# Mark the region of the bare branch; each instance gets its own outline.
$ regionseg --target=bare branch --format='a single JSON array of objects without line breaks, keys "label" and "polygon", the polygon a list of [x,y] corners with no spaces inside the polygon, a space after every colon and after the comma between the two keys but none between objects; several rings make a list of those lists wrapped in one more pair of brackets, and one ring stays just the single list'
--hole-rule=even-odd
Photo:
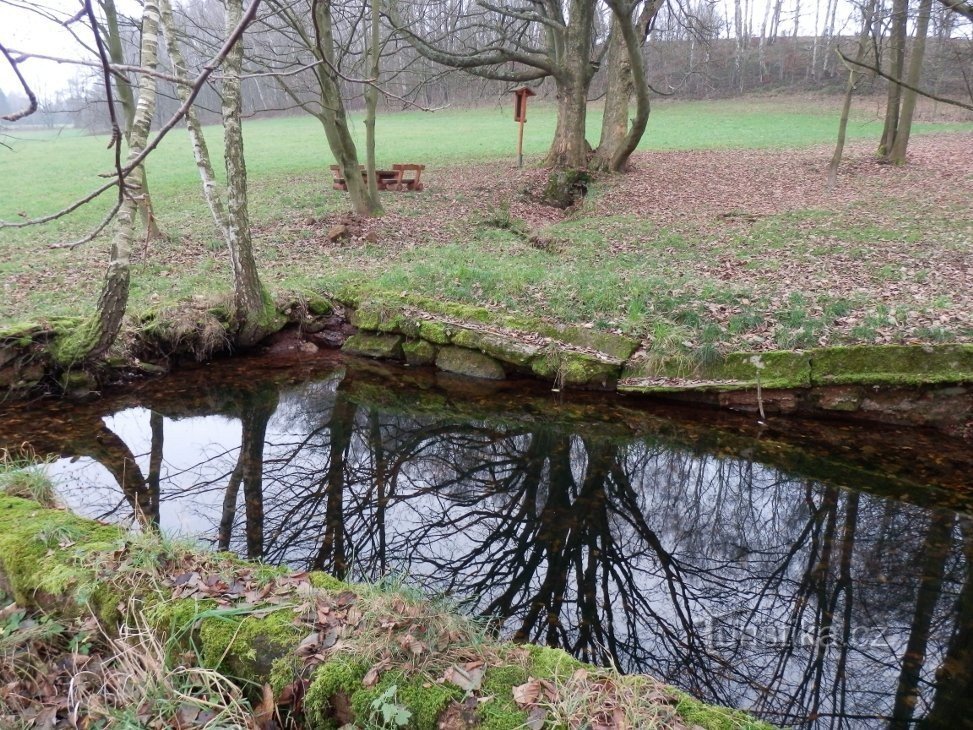
[{"label": "bare branch", "polygon": [[950,10],[964,16],[969,20],[973,20],[973,3],[960,0],[938,0],[938,2]]},{"label": "bare branch", "polygon": [[967,103],[954,99],[944,97],[910,84],[885,72],[881,68],[847,56],[842,51],[838,50],[838,54],[844,63],[853,65],[868,70],[889,81],[929,99],[971,111],[973,111],[973,104]]},{"label": "bare branch", "polygon": [[[43,54],[23,52],[16,49],[10,49],[11,54],[18,54],[17,62],[30,59],[45,60],[61,64],[76,65],[101,69],[104,67],[100,62],[54,56]],[[148,75],[177,84],[188,84],[187,80],[163,72],[153,71],[140,66],[124,64],[110,64],[108,69],[115,74],[134,73]]]},{"label": "bare branch", "polygon": [[73,249],[92,241],[105,229],[114,218],[121,206],[121,201],[116,201],[113,207],[98,226],[87,235],[82,238],[72,242],[52,244],[48,248],[55,249],[60,249],[64,248]]},{"label": "bare branch", "polygon": [[38,101],[36,96],[19,69],[19,61],[15,60],[7,49],[0,43],[0,50],[12,68],[28,98],[28,106],[20,111],[0,116],[0,118],[6,121],[15,122],[36,112],[38,105]]}]

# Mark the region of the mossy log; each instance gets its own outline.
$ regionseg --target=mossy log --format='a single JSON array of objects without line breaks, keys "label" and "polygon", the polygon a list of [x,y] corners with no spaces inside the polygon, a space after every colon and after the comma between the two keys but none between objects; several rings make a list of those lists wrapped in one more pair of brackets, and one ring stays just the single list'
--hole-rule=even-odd
[{"label": "mossy log", "polygon": [[651,712],[671,715],[673,727],[761,729],[770,727],[738,711],[709,706],[642,675],[624,677],[581,663],[560,650],[498,642],[483,634],[475,623],[429,601],[386,587],[349,585],[322,573],[299,573],[242,561],[223,553],[203,553],[149,536],[140,536],[23,499],[0,495],[0,586],[24,606],[38,608],[61,617],[77,617],[93,612],[109,632],[138,612],[139,625],[148,627],[180,654],[235,678],[259,696],[269,686],[282,707],[298,710],[306,727],[330,728],[374,722],[376,712],[394,709],[410,729],[556,727],[559,697],[577,706],[578,695],[590,692],[593,721],[607,704],[626,700],[629,713],[652,701]]}]

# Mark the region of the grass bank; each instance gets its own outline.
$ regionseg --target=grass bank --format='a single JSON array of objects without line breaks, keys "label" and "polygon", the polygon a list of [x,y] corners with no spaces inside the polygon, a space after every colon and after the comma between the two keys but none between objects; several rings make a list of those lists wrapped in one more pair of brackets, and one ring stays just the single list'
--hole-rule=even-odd
[{"label": "grass bank", "polygon": [[[515,170],[509,150],[515,130],[505,108],[390,115],[383,118],[379,158],[385,163],[408,160],[427,163],[427,190],[419,195],[385,193],[386,217],[368,222],[347,219],[345,194],[331,190],[323,135],[310,118],[248,122],[247,137],[255,242],[262,276],[275,292],[350,293],[356,297],[410,294],[633,337],[655,358],[683,360],[687,367],[718,365],[729,353],[860,345],[920,345],[973,342],[973,222],[964,192],[971,177],[969,122],[931,120],[919,126],[908,167],[878,166],[871,155],[880,123],[870,102],[857,109],[847,165],[833,190],[824,183],[837,100],[825,97],[658,104],[631,174],[595,181],[582,205],[567,211],[546,208],[524,193],[543,182],[543,170]],[[189,301],[199,305],[226,300],[230,275],[225,255],[201,203],[186,141],[179,132],[166,141],[149,170],[158,214],[170,240],[141,245],[134,261],[131,309],[135,323]],[[0,325],[88,312],[96,299],[107,254],[105,239],[73,251],[49,249],[47,244],[79,233],[98,218],[93,208],[50,228],[0,232]],[[28,135],[0,158],[0,218],[47,213],[87,189],[103,166],[102,139],[65,133],[54,141]],[[553,126],[552,110],[542,105],[531,109],[527,151],[535,156],[544,149]],[[338,223],[347,226],[347,234],[334,240],[328,235]]]},{"label": "grass bank", "polygon": [[[0,695],[0,716],[25,724],[42,713],[52,724],[68,718],[102,727],[358,727],[373,730],[403,728],[571,728],[594,725],[611,729],[642,728],[763,730],[770,727],[740,712],[703,704],[644,675],[627,676],[580,663],[559,650],[498,642],[487,629],[441,604],[421,598],[392,583],[367,586],[346,584],[320,573],[294,573],[194,549],[148,532],[135,535],[15,496],[0,493],[0,590],[17,600],[0,614],[0,643],[5,689]],[[0,489],[22,494],[24,485],[42,478],[10,463],[0,468]],[[35,679],[48,668],[47,684]]]}]

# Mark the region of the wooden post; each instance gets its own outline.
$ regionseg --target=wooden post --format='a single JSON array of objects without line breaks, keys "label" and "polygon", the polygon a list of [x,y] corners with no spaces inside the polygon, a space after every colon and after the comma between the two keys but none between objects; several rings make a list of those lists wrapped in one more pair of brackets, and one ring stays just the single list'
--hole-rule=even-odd
[{"label": "wooden post", "polygon": [[526,117],[527,99],[532,96],[535,96],[535,92],[526,87],[514,90],[515,100],[515,107],[514,120],[519,123],[518,142],[517,148],[518,162],[518,168],[522,168],[523,164],[523,148],[524,126],[526,122]]},{"label": "wooden post", "polygon": [[524,129],[526,118],[521,118],[519,122],[518,147],[517,146],[518,158],[518,168],[522,168],[523,164],[523,147]]}]

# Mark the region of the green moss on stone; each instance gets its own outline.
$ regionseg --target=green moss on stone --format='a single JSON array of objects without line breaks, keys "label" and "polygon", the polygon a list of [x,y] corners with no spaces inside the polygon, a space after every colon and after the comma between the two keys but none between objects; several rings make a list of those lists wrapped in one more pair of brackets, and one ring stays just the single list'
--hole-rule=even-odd
[{"label": "green moss on stone", "polygon": [[[112,616],[116,595],[110,587],[102,586],[93,570],[84,565],[83,556],[108,548],[119,540],[122,532],[117,528],[98,524],[63,511],[41,508],[36,502],[0,494],[0,571],[18,602],[24,606],[49,607],[55,598],[69,617],[81,615],[90,607],[97,614],[107,618]],[[72,599],[66,602],[61,599],[67,595]]]},{"label": "green moss on stone", "polygon": [[395,703],[409,710],[412,715],[408,727],[417,730],[435,730],[438,726],[438,720],[451,701],[463,699],[463,691],[451,684],[439,684],[422,674],[408,675],[400,670],[393,670],[385,673],[374,687],[366,688],[359,687],[351,697],[352,707],[359,725],[364,727],[364,721],[368,719],[371,713],[371,706],[375,699],[380,697],[392,687],[396,687],[395,696]]},{"label": "green moss on stone", "polygon": [[441,345],[446,345],[450,344],[454,327],[443,322],[428,320],[423,320],[419,326],[419,336],[423,339],[434,344]]},{"label": "green moss on stone", "polygon": [[909,385],[973,381],[973,345],[963,344],[942,345],[834,347],[810,351],[811,377],[814,385],[863,384]]},{"label": "green moss on stone", "polygon": [[527,670],[515,663],[505,666],[489,667],[483,676],[481,695],[491,697],[489,701],[482,704],[478,709],[478,716],[482,721],[484,730],[512,730],[523,727],[527,721],[527,713],[519,708],[513,700],[513,688],[527,682],[529,678]]},{"label": "green moss on stone", "polygon": [[381,303],[369,302],[363,304],[357,309],[351,312],[349,318],[351,324],[363,330],[402,334],[411,337],[417,337],[419,333],[419,322],[405,313],[400,305],[386,305]]},{"label": "green moss on stone", "polygon": [[323,730],[334,730],[337,726],[333,718],[332,699],[339,693],[350,699],[354,694],[362,689],[362,680],[369,668],[367,662],[348,656],[338,655],[321,665],[315,673],[304,697],[304,710],[309,726]]},{"label": "green moss on stone", "polygon": [[526,645],[526,649],[530,658],[529,674],[537,678],[548,679],[564,679],[571,676],[575,671],[587,666],[560,649],[536,645]]},{"label": "green moss on stone", "polygon": [[603,353],[614,359],[625,360],[632,356],[641,343],[637,339],[589,328],[550,324],[545,322],[534,322],[530,329],[544,336],[580,347],[589,348]]},{"label": "green moss on stone", "polygon": [[330,315],[334,312],[334,308],[330,300],[314,293],[305,295],[306,306],[309,313],[315,316],[326,316]]},{"label": "green moss on stone", "polygon": [[773,726],[755,719],[744,712],[705,704],[678,690],[670,688],[670,692],[677,698],[676,712],[691,726],[698,726],[707,730],[773,730]]},{"label": "green moss on stone", "polygon": [[453,344],[459,346],[480,351],[498,360],[521,367],[527,366],[541,351],[540,347],[512,336],[503,336],[491,333],[468,329],[459,328],[452,338]]},{"label": "green moss on stone", "polygon": [[342,348],[343,352],[367,357],[387,359],[401,359],[403,338],[399,335],[359,333],[348,338]]},{"label": "green moss on stone", "polygon": [[265,615],[245,615],[241,617],[230,609],[221,615],[218,610],[200,620],[199,635],[202,658],[207,665],[219,669],[232,676],[259,683],[267,680],[270,676],[274,662],[295,648],[303,637],[301,632],[293,623],[294,613],[288,605]]},{"label": "green moss on stone", "polygon": [[505,372],[500,363],[488,356],[475,351],[457,347],[444,347],[439,350],[436,359],[436,366],[441,370],[470,377],[493,380],[501,380],[505,378]]},{"label": "green moss on stone", "polygon": [[403,343],[402,348],[405,359],[408,364],[414,366],[421,366],[434,364],[436,356],[436,350],[435,346],[424,340],[414,340]]},{"label": "green moss on stone", "polygon": [[568,351],[549,351],[532,361],[531,368],[536,376],[568,386],[578,386],[608,388],[614,387],[621,370],[621,362],[607,362],[587,353]]},{"label": "green moss on stone", "polygon": [[783,388],[808,387],[811,383],[811,369],[809,353],[794,351],[772,351],[763,353],[738,352],[727,355],[724,362],[708,367],[702,368],[700,375],[705,379],[734,381],[747,385],[756,385],[758,375],[763,388]]},{"label": "green moss on stone", "polygon": [[308,579],[312,586],[318,589],[333,592],[339,592],[350,589],[351,585],[331,575],[322,571],[314,571],[308,574]]}]

